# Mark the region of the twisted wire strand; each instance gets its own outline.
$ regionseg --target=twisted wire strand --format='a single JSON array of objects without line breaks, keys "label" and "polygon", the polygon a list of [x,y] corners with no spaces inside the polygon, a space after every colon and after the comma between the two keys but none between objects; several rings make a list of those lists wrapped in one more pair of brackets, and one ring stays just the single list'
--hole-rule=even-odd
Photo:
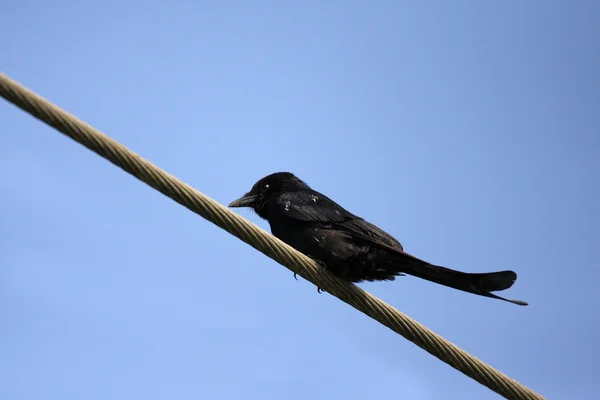
[{"label": "twisted wire strand", "polygon": [[0,72],[0,95],[8,101],[109,161],[165,195],[240,239],[292,271],[394,331],[449,365],[497,393],[508,399],[529,400],[541,400],[542,396],[473,356],[398,310],[353,284],[340,279],[320,267],[312,260],[281,241],[259,227],[146,160],[96,129],[26,88]]}]

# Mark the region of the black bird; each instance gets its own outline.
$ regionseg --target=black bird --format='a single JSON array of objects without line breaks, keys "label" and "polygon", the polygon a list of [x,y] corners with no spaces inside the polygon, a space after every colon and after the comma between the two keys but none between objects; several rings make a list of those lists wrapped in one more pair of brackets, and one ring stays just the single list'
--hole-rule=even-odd
[{"label": "black bird", "polygon": [[329,271],[343,279],[357,283],[363,281],[392,281],[397,276],[408,274],[456,289],[521,305],[528,305],[522,301],[505,299],[489,292],[504,290],[510,288],[517,278],[516,273],[510,270],[487,273],[466,273],[434,265],[406,253],[398,240],[374,225],[348,211],[326,196],[312,189],[305,183],[290,172],[277,172],[260,179],[244,196],[232,202],[228,207],[250,207],[262,218],[269,222],[272,234],[297,250],[317,261]]}]

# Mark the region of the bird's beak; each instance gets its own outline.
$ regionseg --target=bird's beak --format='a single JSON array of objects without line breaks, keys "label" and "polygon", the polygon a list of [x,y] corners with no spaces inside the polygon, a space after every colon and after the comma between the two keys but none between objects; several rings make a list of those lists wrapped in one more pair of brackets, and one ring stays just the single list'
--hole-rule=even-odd
[{"label": "bird's beak", "polygon": [[259,196],[246,194],[242,197],[234,201],[229,204],[229,207],[253,207],[255,203]]}]

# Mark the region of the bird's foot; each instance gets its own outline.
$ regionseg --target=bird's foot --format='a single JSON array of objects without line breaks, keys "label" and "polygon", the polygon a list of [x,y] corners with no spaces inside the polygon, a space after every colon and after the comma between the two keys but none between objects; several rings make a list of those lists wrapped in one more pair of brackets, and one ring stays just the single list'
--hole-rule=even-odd
[{"label": "bird's foot", "polygon": [[[326,269],[326,263],[320,260],[315,260],[315,261],[321,268]],[[317,287],[317,290],[319,294],[320,294],[325,291],[323,288]]]}]

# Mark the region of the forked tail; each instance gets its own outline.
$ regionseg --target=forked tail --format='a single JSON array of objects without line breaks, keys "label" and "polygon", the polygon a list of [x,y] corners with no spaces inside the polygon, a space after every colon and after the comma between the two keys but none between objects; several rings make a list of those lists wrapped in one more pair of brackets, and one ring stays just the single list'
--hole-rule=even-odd
[{"label": "forked tail", "polygon": [[489,292],[500,291],[510,288],[517,279],[517,274],[509,270],[487,273],[467,273],[443,267],[430,264],[407,253],[401,255],[398,265],[401,272],[411,275],[436,283],[456,289],[486,297],[494,298],[523,306],[529,305],[525,301],[511,300],[496,295]]}]

